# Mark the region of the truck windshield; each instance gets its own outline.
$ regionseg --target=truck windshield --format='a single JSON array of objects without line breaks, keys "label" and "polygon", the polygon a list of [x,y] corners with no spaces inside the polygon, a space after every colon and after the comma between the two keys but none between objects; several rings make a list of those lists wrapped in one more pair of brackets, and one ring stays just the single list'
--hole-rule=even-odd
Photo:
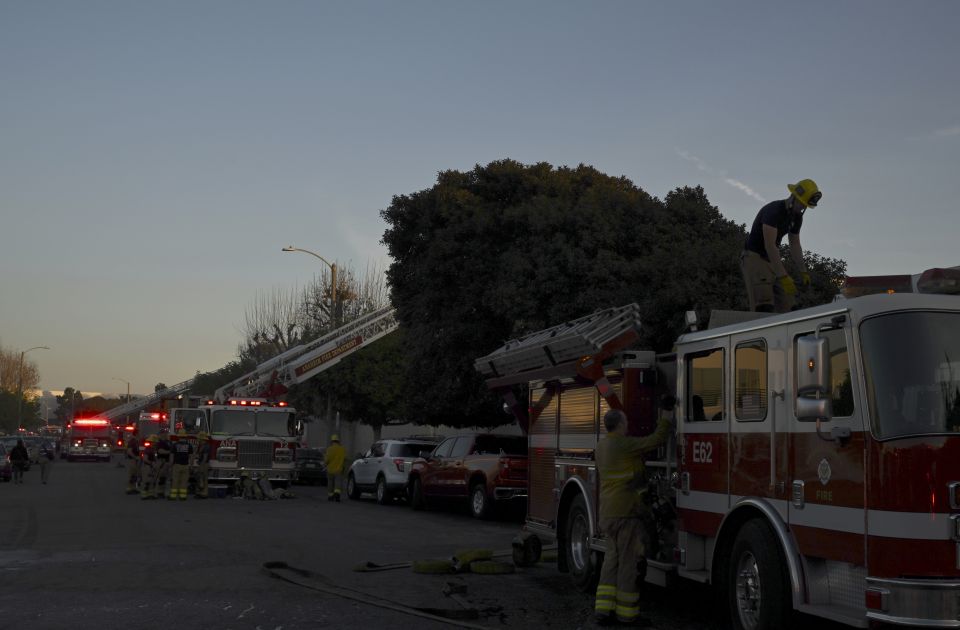
[{"label": "truck windshield", "polygon": [[867,390],[873,433],[880,439],[912,435],[960,432],[960,334],[960,313],[932,312],[911,312],[886,315],[867,320],[860,326]]},{"label": "truck windshield", "polygon": [[211,428],[213,434],[252,435],[279,437],[288,437],[293,435],[291,431],[293,426],[289,421],[292,414],[288,412],[265,411],[217,410],[212,413]]}]

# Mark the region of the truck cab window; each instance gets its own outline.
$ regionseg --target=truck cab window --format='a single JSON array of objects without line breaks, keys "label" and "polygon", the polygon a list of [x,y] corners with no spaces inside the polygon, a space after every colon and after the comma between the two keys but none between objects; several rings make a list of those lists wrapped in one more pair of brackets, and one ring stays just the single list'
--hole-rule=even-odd
[{"label": "truck cab window", "polygon": [[760,340],[737,344],[735,351],[734,366],[736,382],[735,387],[735,415],[738,421],[763,421],[767,413],[767,351],[765,342]]},{"label": "truck cab window", "polygon": [[[821,331],[821,337],[826,338],[828,342],[830,351],[830,362],[832,411],[834,417],[848,417],[853,415],[854,409],[853,394],[847,345],[844,330],[840,329]],[[794,356],[796,356],[796,339],[805,336],[813,336],[813,332],[803,335],[798,335],[794,342]],[[794,392],[797,388],[796,377],[794,374]]]},{"label": "truck cab window", "polygon": [[723,420],[724,354],[724,350],[719,348],[711,350],[690,354],[686,356],[687,369],[686,374],[686,417],[688,422],[717,421]]}]

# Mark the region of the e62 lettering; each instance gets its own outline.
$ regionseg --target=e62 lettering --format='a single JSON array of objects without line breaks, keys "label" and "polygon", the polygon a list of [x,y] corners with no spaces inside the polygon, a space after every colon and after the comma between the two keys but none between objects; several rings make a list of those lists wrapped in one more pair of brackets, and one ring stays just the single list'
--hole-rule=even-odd
[{"label": "e62 lettering", "polygon": [[712,442],[702,441],[693,441],[692,449],[693,451],[693,463],[713,463],[712,457],[713,447]]}]

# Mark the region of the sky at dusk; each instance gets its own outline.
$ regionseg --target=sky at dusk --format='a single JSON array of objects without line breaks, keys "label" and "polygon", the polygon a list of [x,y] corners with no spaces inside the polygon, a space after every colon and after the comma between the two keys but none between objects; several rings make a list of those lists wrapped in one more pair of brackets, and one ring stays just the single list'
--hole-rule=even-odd
[{"label": "sky at dusk", "polygon": [[764,202],[786,197],[786,184],[811,176],[825,194],[819,207],[807,213],[801,237],[805,249],[847,261],[850,275],[917,273],[929,267],[960,265],[956,226],[960,153],[960,3],[954,1],[662,2],[462,1],[332,2],[0,0],[0,346],[16,351],[45,344],[27,357],[38,365],[43,389],[113,392],[151,392],[156,382],[175,383],[235,359],[243,313],[258,291],[306,285],[323,265],[308,255],[280,251],[291,244],[356,267],[389,264],[379,212],[396,196],[432,187],[438,172],[509,158],[525,163],[588,164],[661,197],[676,187],[700,185],[726,218],[748,224]]}]

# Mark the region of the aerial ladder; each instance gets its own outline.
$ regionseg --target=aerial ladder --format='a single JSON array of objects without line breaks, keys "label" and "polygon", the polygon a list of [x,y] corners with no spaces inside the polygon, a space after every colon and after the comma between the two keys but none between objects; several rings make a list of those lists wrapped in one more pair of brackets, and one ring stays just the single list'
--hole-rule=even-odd
[{"label": "aerial ladder", "polygon": [[158,391],[150,395],[138,398],[108,410],[99,415],[105,419],[112,420],[130,414],[137,413],[150,407],[159,404],[164,400],[179,397],[187,393],[190,389],[193,383],[194,379],[192,378],[182,382]]},{"label": "aerial ladder", "polygon": [[232,396],[257,396],[272,397],[286,392],[290,386],[304,382],[339,363],[344,358],[396,330],[398,326],[395,309],[390,305],[372,312],[308,343],[296,346],[260,364],[252,371],[217,389],[213,398],[222,403]]}]

